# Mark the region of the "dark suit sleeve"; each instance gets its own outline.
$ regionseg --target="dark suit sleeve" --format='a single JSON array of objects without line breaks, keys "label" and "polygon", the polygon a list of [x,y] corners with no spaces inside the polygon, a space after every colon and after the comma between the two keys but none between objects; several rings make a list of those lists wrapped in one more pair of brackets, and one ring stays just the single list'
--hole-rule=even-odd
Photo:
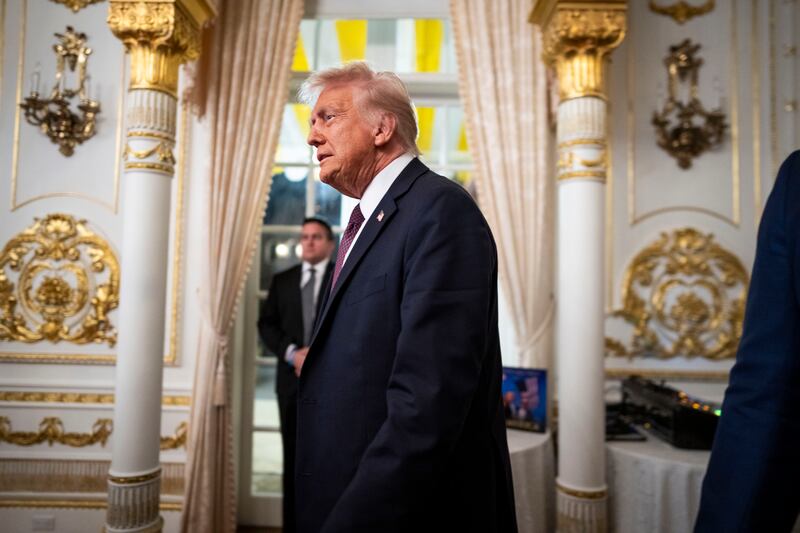
[{"label": "dark suit sleeve", "polygon": [[286,331],[282,328],[279,301],[280,297],[279,276],[275,276],[272,281],[267,299],[262,304],[258,325],[259,332],[262,340],[267,347],[278,356],[279,360],[283,360],[287,347],[294,342],[290,333]]},{"label": "dark suit sleeve", "polygon": [[800,228],[800,152],[796,152],[782,166],[761,221],[742,337],[727,391],[708,469],[703,486],[701,504],[695,531],[699,533],[714,532],[789,531],[800,509],[800,494],[795,487],[800,475],[800,414],[800,287],[799,256],[797,239]]},{"label": "dark suit sleeve", "polygon": [[474,202],[460,189],[443,187],[442,193],[420,209],[405,245],[405,280],[401,304],[402,328],[396,343],[396,356],[386,393],[388,416],[365,452],[353,478],[333,509],[322,530],[327,533],[361,531],[393,531],[411,517],[418,516],[430,495],[425,491],[436,482],[448,455],[460,434],[479,383],[484,355],[487,351],[490,317],[496,310],[496,252],[490,232]]}]

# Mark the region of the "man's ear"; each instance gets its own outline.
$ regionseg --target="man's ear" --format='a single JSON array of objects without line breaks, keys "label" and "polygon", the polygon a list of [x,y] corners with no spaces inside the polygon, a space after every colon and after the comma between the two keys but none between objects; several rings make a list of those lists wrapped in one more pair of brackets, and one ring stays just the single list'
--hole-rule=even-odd
[{"label": "man's ear", "polygon": [[374,145],[377,147],[385,146],[392,138],[396,130],[397,120],[394,115],[387,113],[381,113],[380,120],[374,131]]}]

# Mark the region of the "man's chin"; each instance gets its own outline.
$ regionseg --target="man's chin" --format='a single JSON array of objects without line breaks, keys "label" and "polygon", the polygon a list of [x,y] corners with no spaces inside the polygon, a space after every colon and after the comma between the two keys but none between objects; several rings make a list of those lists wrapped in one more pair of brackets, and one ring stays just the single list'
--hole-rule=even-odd
[{"label": "man's chin", "polygon": [[337,184],[336,183],[336,179],[337,173],[332,171],[327,171],[327,172],[320,168],[320,173],[319,178],[321,182],[334,188],[338,190]]},{"label": "man's chin", "polygon": [[335,173],[325,173],[327,174],[320,173],[319,179],[323,183],[333,188],[342,194],[351,197],[355,197],[345,188],[343,189],[337,181]]}]

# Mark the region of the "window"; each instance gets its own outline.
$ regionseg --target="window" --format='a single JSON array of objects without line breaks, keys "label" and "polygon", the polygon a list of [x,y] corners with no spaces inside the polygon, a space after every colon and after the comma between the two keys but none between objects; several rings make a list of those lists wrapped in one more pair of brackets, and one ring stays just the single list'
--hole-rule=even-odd
[{"label": "window", "polygon": [[[289,100],[284,110],[267,211],[265,215],[259,252],[249,285],[251,298],[255,300],[244,317],[244,416],[242,434],[241,509],[243,522],[261,525],[280,525],[279,502],[281,489],[282,453],[277,401],[274,391],[276,357],[262,345],[256,329],[258,304],[266,298],[273,274],[300,262],[299,236],[302,220],[309,215],[323,217],[331,223],[338,237],[356,202],[320,182],[318,165],[312,148],[306,144],[309,128],[310,108]],[[318,19],[302,21],[293,67],[292,96],[310,71],[335,66],[349,60],[367,60],[377,70],[394,70],[406,82],[417,109],[420,133],[418,140],[422,161],[435,171],[469,187],[472,164],[467,147],[464,113],[458,98],[457,69],[449,21],[441,19],[395,19],[349,20]]]}]

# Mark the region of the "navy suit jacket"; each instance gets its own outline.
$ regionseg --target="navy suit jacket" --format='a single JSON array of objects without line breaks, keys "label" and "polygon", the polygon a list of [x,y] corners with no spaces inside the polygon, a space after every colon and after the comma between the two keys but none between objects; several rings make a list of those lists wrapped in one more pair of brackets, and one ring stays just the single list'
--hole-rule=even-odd
[{"label": "navy suit jacket", "polygon": [[489,228],[472,198],[459,185],[435,174],[415,158],[401,173],[365,224],[317,321],[314,337],[299,381],[297,470],[297,517],[299,533],[454,532],[516,532],[512,483],[501,399],[501,367],[497,320],[497,269],[496,248]]},{"label": "navy suit jacket", "polygon": [[800,490],[796,487],[800,479],[800,241],[800,152],[795,152],[783,164],[765,208],[759,229],[757,249],[747,304],[744,327],[735,365],[732,369],[707,473],[704,481],[700,508],[695,533],[750,532],[789,532],[800,510]]}]

